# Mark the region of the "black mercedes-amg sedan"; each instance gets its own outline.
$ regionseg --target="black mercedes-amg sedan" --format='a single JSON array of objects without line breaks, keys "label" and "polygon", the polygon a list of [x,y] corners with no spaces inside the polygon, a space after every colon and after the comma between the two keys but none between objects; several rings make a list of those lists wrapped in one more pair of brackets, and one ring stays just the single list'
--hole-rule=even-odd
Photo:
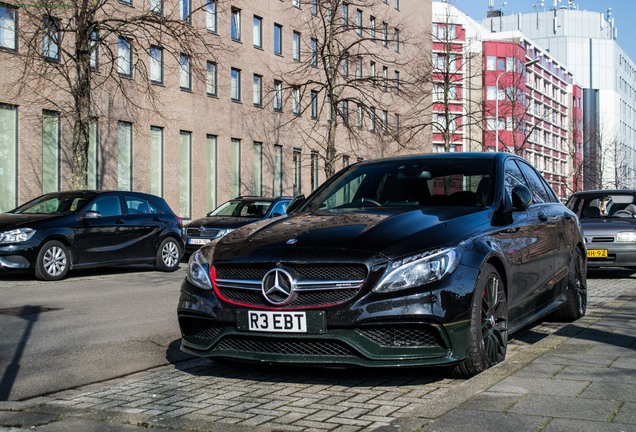
[{"label": "black mercedes-amg sedan", "polygon": [[50,193],[34,199],[9,212],[0,214],[0,271],[32,269],[39,280],[61,280],[73,269],[147,263],[155,265],[157,269],[165,271],[177,271],[183,252],[182,221],[173,212],[163,198],[144,193],[123,191],[91,191],[87,190]]},{"label": "black mercedes-amg sedan", "polygon": [[240,228],[192,254],[176,312],[182,335],[181,350],[200,356],[254,362],[344,366],[407,366],[448,365],[456,376],[470,377],[505,359],[509,334],[548,314],[570,321],[586,314],[586,253],[578,219],[559,199],[538,172],[522,158],[506,153],[461,153],[412,156],[359,162],[340,171],[305,199],[292,201],[286,217],[263,221]]}]

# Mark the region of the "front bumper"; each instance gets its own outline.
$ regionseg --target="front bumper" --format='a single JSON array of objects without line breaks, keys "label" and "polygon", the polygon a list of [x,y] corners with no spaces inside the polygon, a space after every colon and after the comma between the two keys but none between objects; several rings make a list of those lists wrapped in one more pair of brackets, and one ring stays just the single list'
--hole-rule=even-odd
[{"label": "front bumper", "polygon": [[603,243],[598,242],[586,244],[587,250],[607,250],[607,258],[597,258],[588,256],[587,263],[588,268],[609,267],[636,267],[636,245],[632,243],[627,243],[623,244],[617,243]]},{"label": "front bumper", "polygon": [[39,243],[31,240],[26,242],[13,244],[0,245],[0,270],[22,270],[34,268],[39,248]]},{"label": "front bumper", "polygon": [[324,317],[324,325],[321,331],[304,333],[249,332],[237,324],[240,312],[251,308],[231,305],[221,301],[210,291],[201,290],[184,280],[177,312],[182,336],[181,350],[196,356],[226,358],[255,362],[339,366],[353,365],[370,367],[451,365],[463,360],[467,354],[470,326],[469,312],[472,299],[473,286],[464,282],[476,277],[476,270],[465,267],[442,281],[431,284],[431,288],[422,292],[395,293],[390,297],[367,293],[344,304],[326,308],[320,312]]}]

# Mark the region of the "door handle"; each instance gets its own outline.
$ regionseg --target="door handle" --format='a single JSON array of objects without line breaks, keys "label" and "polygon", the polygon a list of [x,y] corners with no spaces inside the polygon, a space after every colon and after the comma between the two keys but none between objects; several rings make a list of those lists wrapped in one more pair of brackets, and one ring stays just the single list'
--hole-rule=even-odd
[{"label": "door handle", "polygon": [[125,220],[123,219],[118,219],[115,221],[115,225],[116,224],[120,225],[125,223]]},{"label": "door handle", "polygon": [[543,222],[547,222],[548,220],[548,216],[546,214],[542,213],[538,213],[538,219]]}]

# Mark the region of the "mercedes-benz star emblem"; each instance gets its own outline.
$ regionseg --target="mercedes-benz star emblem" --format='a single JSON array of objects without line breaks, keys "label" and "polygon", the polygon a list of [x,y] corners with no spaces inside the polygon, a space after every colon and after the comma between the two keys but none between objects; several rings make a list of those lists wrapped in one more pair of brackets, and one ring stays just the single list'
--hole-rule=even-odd
[{"label": "mercedes-benz star emblem", "polygon": [[285,305],[291,301],[294,293],[294,284],[292,276],[286,271],[279,268],[275,268],[266,273],[262,280],[262,292],[265,299],[274,305]]}]

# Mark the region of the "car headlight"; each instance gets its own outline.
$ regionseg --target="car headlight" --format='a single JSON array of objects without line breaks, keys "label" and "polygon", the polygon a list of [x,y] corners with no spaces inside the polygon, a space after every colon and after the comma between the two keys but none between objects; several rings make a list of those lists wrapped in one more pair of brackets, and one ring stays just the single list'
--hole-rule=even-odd
[{"label": "car headlight", "polygon": [[622,232],[618,232],[616,238],[617,242],[636,242],[636,232],[632,231],[624,231]]},{"label": "car headlight", "polygon": [[29,240],[35,234],[36,230],[29,228],[22,228],[3,232],[0,233],[0,244],[11,243],[23,242]]},{"label": "car headlight", "polygon": [[206,290],[212,290],[212,285],[209,272],[210,266],[201,250],[198,250],[192,254],[189,260],[186,276],[188,281],[199,288]]},{"label": "car headlight", "polygon": [[391,263],[386,274],[376,286],[373,291],[381,293],[391,292],[410,288],[423,285],[441,279],[455,270],[460,260],[460,252],[455,248],[448,248],[439,250],[427,252],[401,259]]}]

